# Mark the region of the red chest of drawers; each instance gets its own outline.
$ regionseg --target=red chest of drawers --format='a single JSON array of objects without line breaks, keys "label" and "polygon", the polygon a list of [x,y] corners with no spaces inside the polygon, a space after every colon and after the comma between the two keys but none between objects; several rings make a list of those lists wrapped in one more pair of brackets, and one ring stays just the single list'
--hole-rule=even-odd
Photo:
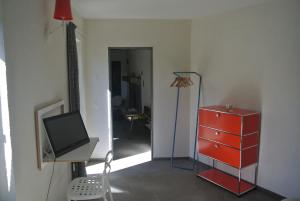
[{"label": "red chest of drawers", "polygon": [[[235,108],[228,109],[224,106],[211,106],[200,108],[198,112],[198,148],[199,153],[213,159],[213,168],[200,173],[197,175],[216,184],[238,195],[240,195],[247,192],[255,187],[256,180],[252,183],[245,181],[241,179],[241,171],[242,169],[251,165],[256,165],[255,170],[257,172],[257,166],[259,146],[260,114],[259,112]],[[214,167],[214,162],[215,160],[219,162],[224,163],[238,170],[238,177],[230,175],[219,170]]]}]

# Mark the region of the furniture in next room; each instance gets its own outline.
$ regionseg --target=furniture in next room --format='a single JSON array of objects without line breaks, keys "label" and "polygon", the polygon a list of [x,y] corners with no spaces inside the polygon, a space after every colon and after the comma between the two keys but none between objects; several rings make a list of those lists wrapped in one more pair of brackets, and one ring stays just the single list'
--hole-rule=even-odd
[{"label": "furniture in next room", "polygon": [[132,132],[135,121],[139,121],[139,120],[144,122],[145,127],[151,130],[151,108],[146,106],[144,108],[144,113],[138,113],[134,108],[128,109],[129,110],[123,112],[124,114],[124,118],[130,122],[130,133]]},{"label": "furniture in next room", "polygon": [[[199,117],[198,126],[198,147],[199,153],[212,159],[212,168],[198,173],[198,176],[211,182],[232,192],[238,196],[255,188],[256,184],[256,178],[258,162],[259,143],[260,121],[260,114],[259,112],[242,109],[223,106],[210,106],[200,108],[198,112]],[[238,171],[238,176],[234,176],[217,169],[214,162],[217,161],[228,165],[234,168]],[[241,172],[244,168],[252,166],[256,168],[255,169],[254,181],[250,182],[242,179]]]},{"label": "furniture in next room", "polygon": [[113,200],[111,192],[111,189],[108,177],[109,174],[111,169],[111,165],[110,164],[113,159],[113,152],[109,151],[106,155],[105,159],[104,166],[103,174],[100,174],[90,175],[86,177],[80,177],[73,180],[72,181],[69,185],[67,193],[68,200],[90,200],[95,199],[102,198],[106,201],[107,201],[106,195],[108,192],[110,199],[110,201],[114,201]]},{"label": "furniture in next room", "polygon": [[147,106],[144,106],[144,114],[143,112],[145,119],[145,127],[150,130],[151,130],[151,124],[152,126],[151,119],[151,107]]}]

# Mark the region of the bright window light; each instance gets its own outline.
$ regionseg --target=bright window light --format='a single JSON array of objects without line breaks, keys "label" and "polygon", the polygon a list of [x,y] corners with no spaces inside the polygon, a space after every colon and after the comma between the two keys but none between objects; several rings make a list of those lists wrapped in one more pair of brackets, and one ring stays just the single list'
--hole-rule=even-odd
[{"label": "bright window light", "polygon": [[127,193],[128,195],[128,191],[125,191],[118,188],[112,186],[111,188],[111,192],[115,194],[116,193]]},{"label": "bright window light", "polygon": [[2,126],[4,138],[4,146],[5,162],[7,178],[8,191],[10,191],[11,186],[11,180],[12,174],[11,176],[12,170],[12,151],[11,144],[10,129],[9,114],[8,105],[7,88],[6,67],[5,63],[4,61],[0,59],[0,92],[1,112]]},{"label": "bright window light", "polygon": [[[146,152],[128,157],[112,161],[111,166],[111,172],[113,172],[127,168],[134,166],[151,161],[151,151],[147,151],[149,152]],[[101,163],[90,166],[89,165],[86,169],[87,174],[98,174],[103,172],[104,164],[105,163]]]}]

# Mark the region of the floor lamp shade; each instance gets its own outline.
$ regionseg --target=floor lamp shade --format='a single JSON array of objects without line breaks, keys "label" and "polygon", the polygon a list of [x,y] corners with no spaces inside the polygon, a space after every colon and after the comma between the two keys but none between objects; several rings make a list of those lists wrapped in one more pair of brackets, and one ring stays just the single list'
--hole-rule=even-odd
[{"label": "floor lamp shade", "polygon": [[54,19],[61,20],[71,20],[73,19],[72,14],[70,0],[56,0],[54,16]]}]

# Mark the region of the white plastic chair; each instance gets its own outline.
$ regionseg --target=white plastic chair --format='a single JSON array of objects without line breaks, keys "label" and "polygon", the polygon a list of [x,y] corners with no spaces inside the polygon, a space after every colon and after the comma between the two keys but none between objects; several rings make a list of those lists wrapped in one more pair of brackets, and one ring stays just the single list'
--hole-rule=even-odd
[{"label": "white plastic chair", "polygon": [[70,183],[68,188],[67,195],[68,200],[90,200],[95,199],[102,198],[106,201],[107,201],[106,195],[108,192],[110,199],[110,201],[114,201],[111,193],[111,189],[108,177],[109,174],[111,169],[111,165],[110,164],[113,159],[113,152],[109,151],[106,155],[105,159],[105,163],[104,167],[103,174],[100,174],[90,175],[86,177],[80,177],[75,179]]}]

